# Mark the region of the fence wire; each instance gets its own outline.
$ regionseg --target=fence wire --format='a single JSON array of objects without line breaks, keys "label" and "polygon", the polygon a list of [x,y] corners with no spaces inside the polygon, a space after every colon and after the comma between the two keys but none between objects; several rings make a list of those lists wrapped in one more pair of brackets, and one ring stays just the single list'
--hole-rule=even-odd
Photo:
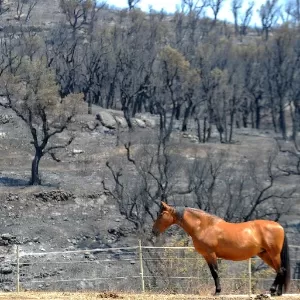
[{"label": "fence wire", "polygon": [[[0,277],[0,286],[5,290],[30,290],[61,291],[84,290],[114,290],[136,292],[146,291],[151,292],[186,293],[206,294],[214,291],[214,282],[204,259],[190,247],[143,247],[140,245],[132,247],[55,252],[27,253],[17,251],[16,256],[7,267],[10,271]],[[267,291],[275,278],[275,273],[258,258],[253,258],[249,261],[234,262],[223,260],[218,261],[222,290],[223,294],[237,294],[260,293]],[[300,257],[295,257],[293,249],[299,249],[295,247],[290,247],[292,272],[291,293],[300,293],[300,280],[297,276],[297,266],[300,266]]]}]

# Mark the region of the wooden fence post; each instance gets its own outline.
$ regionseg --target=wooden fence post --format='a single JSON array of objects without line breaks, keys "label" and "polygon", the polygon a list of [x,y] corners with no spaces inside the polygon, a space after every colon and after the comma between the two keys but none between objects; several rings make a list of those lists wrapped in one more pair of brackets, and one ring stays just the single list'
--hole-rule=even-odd
[{"label": "wooden fence post", "polygon": [[16,274],[16,292],[19,293],[20,291],[20,269],[19,254],[19,246],[17,246],[16,251],[16,269],[17,267]]},{"label": "wooden fence post", "polygon": [[248,261],[248,273],[249,279],[248,277],[249,281],[249,297],[251,297],[252,293],[252,269],[251,267],[252,263],[251,256]]},{"label": "wooden fence post", "polygon": [[139,240],[139,252],[140,268],[141,281],[142,287],[142,292],[145,292],[144,274],[143,265],[143,261],[142,246],[141,240]]}]

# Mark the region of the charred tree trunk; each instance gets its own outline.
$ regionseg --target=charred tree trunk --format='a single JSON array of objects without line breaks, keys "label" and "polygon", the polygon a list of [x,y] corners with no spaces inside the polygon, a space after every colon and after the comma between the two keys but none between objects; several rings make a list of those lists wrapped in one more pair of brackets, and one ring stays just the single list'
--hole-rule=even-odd
[{"label": "charred tree trunk", "polygon": [[38,185],[41,183],[39,175],[39,164],[41,159],[43,155],[43,153],[41,149],[40,148],[36,148],[35,156],[32,162],[31,175],[30,185]]},{"label": "charred tree trunk", "polygon": [[286,120],[284,108],[284,104],[282,99],[280,100],[279,111],[279,124],[281,131],[283,139],[285,140],[287,139],[287,135]]},{"label": "charred tree trunk", "polygon": [[182,129],[180,129],[184,132],[188,130],[187,129],[188,120],[191,114],[192,109],[192,105],[193,104],[189,103],[188,107],[186,107],[184,114],[183,122],[182,125]]},{"label": "charred tree trunk", "polygon": [[230,116],[230,125],[229,138],[229,142],[232,142],[233,134],[234,121],[235,117],[235,112],[233,111],[231,111]]},{"label": "charred tree trunk", "polygon": [[292,140],[295,141],[296,141],[297,136],[299,129],[300,112],[300,108],[297,102],[298,101],[294,101],[294,112],[292,106],[293,105],[290,105],[290,109],[292,118],[293,125],[292,123]]},{"label": "charred tree trunk", "polygon": [[278,131],[277,129],[276,114],[276,107],[272,99],[271,105],[272,103],[271,110],[272,122],[275,133],[279,132]]},{"label": "charred tree trunk", "polygon": [[179,120],[180,119],[181,111],[181,104],[177,104],[175,108],[175,116],[176,120]]},{"label": "charred tree trunk", "polygon": [[255,111],[256,115],[255,122],[256,129],[260,129],[261,119],[261,108],[260,104],[261,96],[259,96],[255,98]]},{"label": "charred tree trunk", "polygon": [[123,110],[124,117],[127,123],[129,130],[132,130],[133,128],[132,121],[131,123],[131,118],[130,114],[129,109],[128,107],[124,107]]},{"label": "charred tree trunk", "polygon": [[88,106],[88,114],[92,114],[92,97],[91,92],[88,92],[87,96]]},{"label": "charred tree trunk", "polygon": [[201,131],[201,122],[199,118],[195,118],[195,119],[197,126],[197,130],[198,140],[200,144],[202,142]]}]

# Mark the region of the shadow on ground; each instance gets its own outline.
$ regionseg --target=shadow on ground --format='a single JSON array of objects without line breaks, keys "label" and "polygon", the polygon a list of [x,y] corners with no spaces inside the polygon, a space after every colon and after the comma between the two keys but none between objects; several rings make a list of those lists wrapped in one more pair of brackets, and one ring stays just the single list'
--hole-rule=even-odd
[{"label": "shadow on ground", "polygon": [[[25,179],[15,178],[4,176],[0,176],[0,186],[15,187],[23,187],[30,186],[29,181],[30,181],[29,178]],[[43,182],[38,186],[44,187],[48,187],[57,188],[60,186],[56,183],[52,183],[46,182],[41,181]]]},{"label": "shadow on ground", "polygon": [[6,186],[25,186],[29,185],[29,180],[27,179],[22,179],[7,177],[0,177],[0,187],[1,185]]}]

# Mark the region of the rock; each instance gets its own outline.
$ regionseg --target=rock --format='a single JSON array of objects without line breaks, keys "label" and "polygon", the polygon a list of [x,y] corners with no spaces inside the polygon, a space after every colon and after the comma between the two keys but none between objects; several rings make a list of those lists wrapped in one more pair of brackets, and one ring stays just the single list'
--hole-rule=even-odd
[{"label": "rock", "polygon": [[189,138],[190,136],[191,135],[185,132],[182,134],[183,139],[184,138]]},{"label": "rock", "polygon": [[19,199],[19,196],[16,194],[9,193],[8,198],[7,196],[7,201],[14,201]]},{"label": "rock", "polygon": [[96,129],[100,124],[98,121],[89,121],[88,123],[87,121],[86,127],[87,125],[88,129],[92,131]]},{"label": "rock", "polygon": [[113,292],[102,292],[98,294],[97,297],[98,298],[106,298],[104,299],[108,298],[110,299],[113,298],[124,298],[122,297],[121,297],[117,294]]},{"label": "rock", "polygon": [[40,243],[39,237],[34,237],[33,240],[33,242],[38,243]]},{"label": "rock", "polygon": [[6,292],[12,292],[12,290],[8,285],[4,285],[6,286],[3,286],[3,291]]},{"label": "rock", "polygon": [[68,246],[66,250],[69,251],[74,251],[76,248],[73,246],[69,246],[69,248]]},{"label": "rock", "polygon": [[130,235],[130,234],[133,230],[126,226],[120,226],[119,231],[118,230],[119,235],[125,237]]},{"label": "rock", "polygon": [[127,128],[128,126],[128,125],[125,118],[120,116],[115,116],[115,119],[118,124],[121,128]]},{"label": "rock", "polygon": [[258,294],[260,295],[256,295],[254,299],[256,300],[269,299],[271,298],[266,294]]},{"label": "rock", "polygon": [[8,246],[9,244],[10,243],[6,240],[0,240],[0,246]]},{"label": "rock", "polygon": [[115,135],[115,130],[107,129],[102,132],[109,135],[113,135],[111,136]]},{"label": "rock", "polygon": [[137,126],[141,128],[146,128],[146,125],[144,121],[140,119],[134,118],[130,119],[132,120],[132,124],[135,126]]},{"label": "rock", "polygon": [[7,240],[10,241],[15,239],[17,238],[9,233],[5,233],[1,235],[1,239],[3,240]]},{"label": "rock", "polygon": [[52,190],[54,191],[49,191],[39,192],[34,194],[34,197],[43,201],[44,202],[55,201],[60,202],[58,201],[63,201],[74,200],[75,198],[75,197],[72,193],[60,190]]},{"label": "rock", "polygon": [[89,252],[85,252],[84,255],[84,257],[90,260],[95,260],[96,258],[93,254]]},{"label": "rock", "polygon": [[119,234],[118,233],[118,229],[114,228],[109,228],[108,231],[108,233],[115,235]]},{"label": "rock", "polygon": [[74,155],[84,153],[84,150],[74,149],[73,148],[72,154]]},{"label": "rock", "polygon": [[0,124],[4,125],[5,124],[9,123],[13,118],[13,117],[12,115],[2,114],[0,116]]},{"label": "rock", "polygon": [[153,119],[144,115],[143,114],[140,118],[145,124],[147,127],[154,128],[156,125],[156,121]]},{"label": "rock", "polygon": [[76,239],[72,239],[71,242],[73,245],[77,245],[77,240]]},{"label": "rock", "polygon": [[105,111],[102,111],[96,115],[96,119],[100,121],[103,126],[110,129],[116,129],[117,127],[116,119],[109,113]]},{"label": "rock", "polygon": [[9,266],[4,266],[0,268],[0,274],[5,274],[3,275],[11,274],[13,271],[11,267]]},{"label": "rock", "polygon": [[21,14],[19,15],[15,15],[14,18],[16,20],[21,20],[25,19],[26,15],[25,14]]}]

